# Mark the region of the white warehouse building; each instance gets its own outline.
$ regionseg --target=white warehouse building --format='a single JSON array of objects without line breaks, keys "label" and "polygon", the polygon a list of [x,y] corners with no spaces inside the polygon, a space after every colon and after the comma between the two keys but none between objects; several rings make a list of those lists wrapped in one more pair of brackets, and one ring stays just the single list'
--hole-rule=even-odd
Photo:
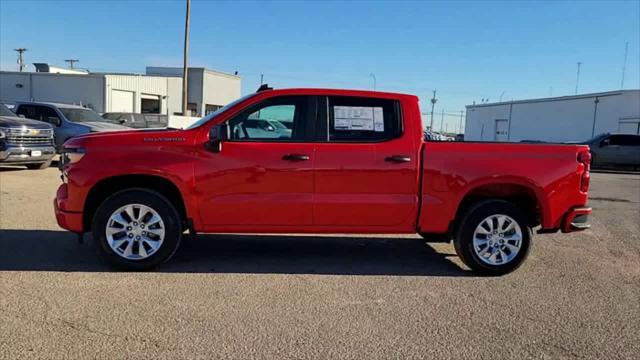
[{"label": "white warehouse building", "polygon": [[[147,68],[147,74],[90,73],[85,71],[72,71],[58,72],[55,67],[44,64],[36,64],[37,72],[0,72],[0,103],[10,103],[25,101],[37,101],[76,104],[91,108],[100,113],[111,112],[125,112],[172,115],[182,113],[182,69],[170,68]],[[241,93],[241,80],[238,76],[201,68],[190,68],[188,80],[188,115],[200,117],[240,97]]]},{"label": "white warehouse building", "polygon": [[621,133],[640,134],[640,90],[621,90],[600,93],[495,103],[468,105],[466,113],[465,134],[465,141],[500,141],[519,142],[525,140],[554,142],[583,141],[602,133]]}]

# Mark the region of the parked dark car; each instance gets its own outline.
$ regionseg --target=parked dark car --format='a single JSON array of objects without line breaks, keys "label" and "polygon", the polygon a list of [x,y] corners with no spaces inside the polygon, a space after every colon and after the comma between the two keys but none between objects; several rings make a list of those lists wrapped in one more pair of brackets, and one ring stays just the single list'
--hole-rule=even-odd
[{"label": "parked dark car", "polygon": [[4,105],[0,104],[0,165],[24,165],[30,169],[43,169],[49,167],[51,160],[55,154],[55,149],[53,139],[53,130],[51,126],[42,122],[22,118],[16,115]]},{"label": "parked dark car", "polygon": [[160,114],[144,114],[120,112],[110,112],[102,114],[102,117],[108,121],[132,128],[162,128],[168,126],[168,116]]},{"label": "parked dark car", "polygon": [[592,157],[592,166],[596,167],[611,166],[619,166],[640,168],[640,135],[628,134],[619,134],[603,133],[587,141],[582,143],[590,146]]},{"label": "parked dark car", "polygon": [[72,137],[93,132],[128,130],[128,128],[120,125],[109,122],[102,118],[98,113],[91,109],[76,105],[62,104],[43,102],[26,102],[17,104],[15,110],[16,114],[32,119],[51,124],[54,129],[54,138],[57,151],[60,152],[65,141]]}]

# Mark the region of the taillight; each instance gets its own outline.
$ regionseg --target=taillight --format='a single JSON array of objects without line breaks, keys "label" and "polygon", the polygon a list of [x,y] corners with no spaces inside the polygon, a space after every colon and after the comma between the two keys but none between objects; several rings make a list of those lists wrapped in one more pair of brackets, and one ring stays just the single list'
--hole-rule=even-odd
[{"label": "taillight", "polygon": [[582,163],[584,167],[584,172],[582,173],[581,180],[580,191],[585,193],[588,191],[590,183],[590,174],[591,154],[589,150],[584,150],[578,154],[578,159],[577,157],[578,162]]}]

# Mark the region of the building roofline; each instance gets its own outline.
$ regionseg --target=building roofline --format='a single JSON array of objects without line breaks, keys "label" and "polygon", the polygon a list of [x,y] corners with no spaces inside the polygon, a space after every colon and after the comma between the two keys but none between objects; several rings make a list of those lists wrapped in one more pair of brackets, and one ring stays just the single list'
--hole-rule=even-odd
[{"label": "building roofline", "polygon": [[0,70],[0,74],[9,74],[26,75],[49,76],[64,76],[85,77],[89,77],[93,76],[96,77],[100,77],[104,75],[103,73],[95,73],[91,72],[83,74],[79,73],[58,73],[40,72],[36,72],[26,71],[22,72],[18,71],[10,71]]},{"label": "building roofline", "polygon": [[640,92],[640,89],[628,89],[626,90],[619,90],[595,93],[591,93],[585,94],[542,98],[508,101],[489,103],[470,105],[466,105],[466,109],[485,107],[497,106],[515,104],[533,103],[542,102],[558,101],[571,100],[585,98],[601,97],[619,95],[625,93],[636,92]]},{"label": "building roofline", "polygon": [[[219,75],[235,79],[241,79],[240,75],[236,75],[218,70],[214,70],[203,67],[188,67],[189,71],[196,70],[202,71],[208,73]],[[152,66],[146,66],[146,68],[173,69],[177,69],[182,71],[182,67]],[[162,75],[162,76],[175,77],[181,77],[183,74],[171,75],[173,74]]]}]

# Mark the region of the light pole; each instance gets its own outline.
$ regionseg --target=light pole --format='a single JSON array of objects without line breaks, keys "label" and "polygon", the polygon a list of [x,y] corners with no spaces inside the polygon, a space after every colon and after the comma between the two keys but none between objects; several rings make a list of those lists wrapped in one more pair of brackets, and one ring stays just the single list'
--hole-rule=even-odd
[{"label": "light pole", "polygon": [[461,135],[462,131],[462,127],[464,111],[462,110],[459,112],[461,113],[460,118],[459,132]]},{"label": "light pole", "polygon": [[68,63],[70,69],[74,69],[74,63],[79,62],[79,60],[77,59],[65,59],[64,61]]},{"label": "light pole", "polygon": [[187,115],[187,110],[188,98],[187,94],[188,76],[188,50],[189,34],[190,14],[190,10],[191,0],[186,0],[186,11],[184,41],[183,64],[183,70],[182,93],[182,115],[185,116]]},{"label": "light pole", "polygon": [[432,106],[431,109],[431,118],[430,127],[430,131],[435,131],[433,130],[434,120],[434,108],[437,101],[436,94],[436,90],[433,91],[433,96],[430,101]]},{"label": "light pole", "polygon": [[26,48],[18,48],[13,50],[18,53],[18,58],[17,62],[19,67],[19,72],[23,72],[23,71],[25,67],[23,55],[27,50]]},{"label": "light pole", "polygon": [[377,81],[376,77],[374,73],[370,73],[370,77],[372,77],[373,81],[373,89],[375,92],[377,85]]},{"label": "light pole", "polygon": [[444,131],[443,127],[444,117],[444,108],[441,112],[441,118],[440,133],[443,134],[444,134],[443,129]]},{"label": "light pole", "polygon": [[576,80],[575,93],[577,96],[579,83],[580,74],[580,70],[582,62],[577,62],[577,75]]}]

